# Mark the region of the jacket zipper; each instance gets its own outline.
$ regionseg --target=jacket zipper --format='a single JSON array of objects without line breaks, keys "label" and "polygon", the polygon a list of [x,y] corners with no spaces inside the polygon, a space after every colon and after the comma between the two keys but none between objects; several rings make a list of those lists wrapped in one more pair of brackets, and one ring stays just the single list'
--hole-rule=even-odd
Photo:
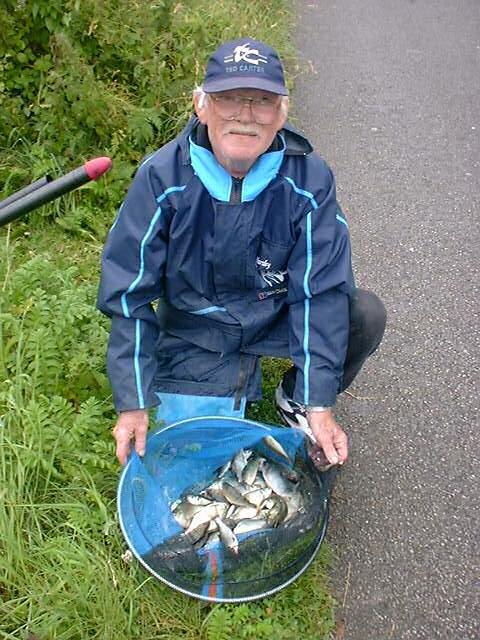
[{"label": "jacket zipper", "polygon": [[243,178],[232,177],[232,187],[230,195],[229,204],[240,204],[241,202],[242,188]]}]

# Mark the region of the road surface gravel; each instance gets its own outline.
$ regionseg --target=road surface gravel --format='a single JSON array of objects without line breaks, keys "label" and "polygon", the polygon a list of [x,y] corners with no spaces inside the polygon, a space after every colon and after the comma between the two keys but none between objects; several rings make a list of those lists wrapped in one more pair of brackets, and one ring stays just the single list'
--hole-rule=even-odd
[{"label": "road surface gravel", "polygon": [[480,46],[480,1],[467,0],[296,0],[298,22],[294,36],[303,71],[297,79],[293,99],[297,125],[307,132],[315,146],[335,171],[339,199],[350,223],[357,284],[375,291],[383,300],[389,313],[388,328],[381,349],[368,363],[350,390],[356,397],[344,393],[338,400],[338,416],[350,436],[351,458],[335,486],[329,540],[336,554],[333,578],[344,640],[479,640],[479,538],[478,427],[479,385]]}]

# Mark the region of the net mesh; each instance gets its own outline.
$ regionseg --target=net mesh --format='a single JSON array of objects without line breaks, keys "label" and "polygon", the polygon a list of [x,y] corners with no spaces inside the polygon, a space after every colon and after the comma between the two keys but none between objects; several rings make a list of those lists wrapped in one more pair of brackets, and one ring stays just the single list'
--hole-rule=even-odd
[{"label": "net mesh", "polygon": [[[328,492],[307,454],[303,433],[298,430],[259,424],[252,421],[232,418],[209,417],[186,420],[161,430],[149,437],[146,456],[142,459],[133,454],[121,477],[118,496],[119,513],[123,532],[134,554],[154,575],[171,586],[195,597],[220,602],[251,600],[269,594],[288,584],[306,568],[314,556],[324,536],[328,514]],[[265,445],[264,438],[268,435],[273,436],[287,453],[294,472],[302,506],[288,521],[263,529],[238,534],[238,554],[233,553],[219,540],[199,548],[194,546],[172,513],[172,503],[186,494],[197,495],[218,478],[219,469],[241,449],[251,450],[271,463],[285,466],[285,460]]]}]

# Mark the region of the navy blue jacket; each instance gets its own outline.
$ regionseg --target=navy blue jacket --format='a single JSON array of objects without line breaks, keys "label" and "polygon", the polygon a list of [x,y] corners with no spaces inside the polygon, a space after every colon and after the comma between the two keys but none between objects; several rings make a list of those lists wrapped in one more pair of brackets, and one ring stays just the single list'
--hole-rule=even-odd
[{"label": "navy blue jacket", "polygon": [[[167,330],[191,343],[219,353],[245,349],[262,338],[281,313],[288,311],[290,355],[298,369],[294,400],[307,405],[333,405],[340,385],[347,346],[349,323],[349,296],[354,289],[348,226],[336,199],[334,178],[327,164],[315,153],[307,140],[288,125],[280,131],[270,150],[260,157],[243,180],[233,179],[214,158],[203,126],[193,116],[183,133],[147,158],[140,166],[107,239],[103,255],[98,308],[113,319],[108,352],[108,368],[117,411],[150,407],[158,404],[154,382],[157,371],[156,344],[160,328],[159,319],[152,303],[162,298],[168,311]],[[229,338],[236,333],[236,342]]]}]

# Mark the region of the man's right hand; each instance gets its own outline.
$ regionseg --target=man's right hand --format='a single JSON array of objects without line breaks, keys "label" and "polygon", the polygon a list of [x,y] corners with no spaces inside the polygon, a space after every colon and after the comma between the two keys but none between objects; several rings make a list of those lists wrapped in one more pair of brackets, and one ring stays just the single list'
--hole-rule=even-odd
[{"label": "man's right hand", "polygon": [[338,464],[342,465],[346,460],[348,455],[348,439],[346,434],[337,422],[331,409],[317,412],[313,411],[307,413],[309,425],[312,431],[318,445],[323,451],[329,464]]},{"label": "man's right hand", "polygon": [[119,461],[123,466],[126,462],[130,451],[132,440],[134,443],[136,452],[141,456],[145,455],[146,437],[149,418],[147,410],[137,409],[139,410],[133,410],[121,412],[113,431],[113,435],[116,441],[116,454]]}]

